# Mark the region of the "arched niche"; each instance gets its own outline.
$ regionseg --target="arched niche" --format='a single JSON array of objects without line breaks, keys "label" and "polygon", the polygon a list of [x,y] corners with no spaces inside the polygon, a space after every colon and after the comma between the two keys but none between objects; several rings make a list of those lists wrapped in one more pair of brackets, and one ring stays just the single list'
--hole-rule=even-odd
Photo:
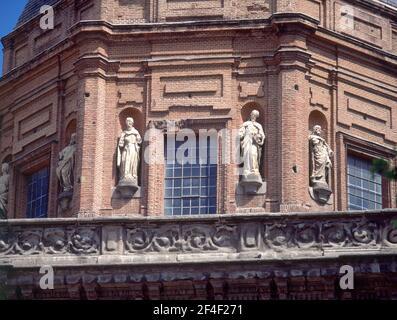
[{"label": "arched niche", "polygon": [[310,113],[308,124],[308,131],[311,132],[312,132],[314,126],[316,125],[320,125],[322,129],[324,139],[328,140],[328,123],[324,114],[321,112],[317,110],[315,110]]},{"label": "arched niche", "polygon": [[143,137],[145,128],[144,119],[141,111],[135,108],[127,108],[123,110],[122,110],[119,115],[119,126],[120,124],[119,130],[120,134],[126,127],[126,119],[131,116],[134,120],[134,127],[138,130],[142,137]]},{"label": "arched niche", "polygon": [[77,124],[76,119],[71,119],[73,120],[69,121],[68,125],[67,125],[65,130],[64,141],[63,145],[65,146],[69,144],[72,134],[76,133],[77,128]]},{"label": "arched niche", "polygon": [[258,103],[254,102],[249,102],[242,107],[241,112],[241,123],[243,123],[248,120],[249,120],[250,115],[253,110],[258,110],[260,113],[260,115],[257,121],[263,126],[264,124],[264,113],[263,109]]},{"label": "arched niche", "polygon": [[[321,135],[329,144],[329,129],[327,120],[325,115],[321,111],[315,110],[310,113],[308,123],[308,130],[309,134],[308,135],[312,133],[314,126],[318,125],[321,126],[322,131]],[[309,147],[308,158],[308,169],[309,167],[308,176],[308,181],[310,188],[309,188],[311,196],[317,202],[323,206],[326,202],[323,203],[323,200],[319,200],[318,195],[317,196],[311,188],[313,187],[312,182],[310,177],[313,171],[313,166],[312,151],[308,140]],[[329,180],[328,183],[329,185]]]},{"label": "arched niche", "polygon": [[[145,126],[144,117],[142,113],[139,109],[130,107],[122,110],[119,114],[119,120],[117,132],[119,138],[121,134],[126,128],[126,119],[130,117],[134,118],[134,127],[138,130],[143,140],[144,138],[145,130]],[[138,182],[140,186],[142,185],[143,167],[142,162],[143,156],[143,148],[141,148],[140,164],[139,169],[140,174],[138,174]],[[117,184],[118,182],[118,177],[117,170],[113,172],[117,175]],[[116,168],[116,157],[115,162],[114,168]]]},{"label": "arched niche", "polygon": [[[259,111],[259,117],[257,120],[258,123],[261,124],[266,135],[265,116],[264,112],[264,108],[259,104],[256,102],[247,102],[241,109],[241,124],[242,124],[247,121],[250,120],[250,115],[253,110],[255,110]],[[267,145],[267,137],[266,137],[265,142],[262,148],[262,152],[260,169],[260,173],[262,177],[262,178],[266,179],[267,175],[267,169],[265,165],[267,162],[267,151],[266,153]]]}]

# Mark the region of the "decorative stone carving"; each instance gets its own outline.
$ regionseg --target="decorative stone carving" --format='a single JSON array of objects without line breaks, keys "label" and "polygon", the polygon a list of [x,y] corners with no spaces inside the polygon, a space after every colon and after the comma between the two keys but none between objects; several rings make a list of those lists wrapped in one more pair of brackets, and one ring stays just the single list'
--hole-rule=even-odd
[{"label": "decorative stone carving", "polygon": [[222,248],[234,248],[237,240],[234,234],[234,228],[229,226],[218,226],[214,227],[193,225],[182,230],[178,227],[160,228],[160,230],[153,230],[138,228],[127,229],[127,239],[125,244],[128,252],[177,252],[191,252],[218,251]]},{"label": "decorative stone carving", "polygon": [[296,227],[296,233],[295,240],[299,248],[309,248],[315,246],[318,242],[318,233],[319,235],[318,226],[315,224],[312,225],[308,224],[301,224]]},{"label": "decorative stone carving", "polygon": [[71,201],[73,196],[74,174],[75,159],[76,147],[76,134],[72,134],[69,145],[62,150],[59,155],[59,159],[56,171],[57,176],[62,190],[58,198],[61,210],[64,211],[69,209]]},{"label": "decorative stone carving", "polygon": [[186,126],[186,120],[178,120],[180,121],[174,120],[159,120],[157,121],[150,121],[149,124],[149,128],[152,128],[160,130],[164,132],[174,132],[178,131],[182,129]]},{"label": "decorative stone carving", "polygon": [[348,230],[347,228],[352,226],[346,224],[340,223],[327,223],[323,225],[324,229],[322,235],[326,245],[334,247],[343,247],[347,245],[348,242],[349,244]]},{"label": "decorative stone carving", "polygon": [[[154,221],[148,223],[131,219],[131,224],[115,220],[110,226],[108,221],[94,220],[87,226],[76,225],[76,219],[56,221],[50,227],[47,222],[36,221],[31,225],[15,222],[0,222],[0,264],[12,262],[15,256],[16,261],[22,261],[19,256],[30,257],[34,259],[58,259],[62,255],[66,257],[65,261],[75,263],[85,262],[81,257],[117,255],[123,261],[130,263],[180,261],[184,260],[197,261],[216,259],[235,260],[244,259],[304,259],[310,257],[326,258],[341,254],[365,255],[369,252],[392,253],[397,249],[397,230],[391,222],[396,214],[376,215],[371,221],[363,215],[350,215],[346,213],[336,217],[329,217],[320,214],[316,217],[299,216],[286,214],[278,217],[266,216],[266,223],[261,215],[243,218],[245,216],[228,218],[222,224],[217,220],[199,222],[173,220],[167,221]],[[26,260],[28,265],[32,260]]]},{"label": "decorative stone carving", "polygon": [[67,252],[67,243],[68,245],[67,236],[65,230],[58,228],[51,228],[45,230],[43,236],[43,244],[46,249],[47,254],[63,254]]},{"label": "decorative stone carving", "polygon": [[127,129],[122,133],[118,143],[117,154],[117,166],[119,170],[119,182],[117,188],[123,198],[132,198],[136,192],[140,189],[138,182],[138,172],[140,161],[140,150],[142,142],[142,138],[138,131],[134,127],[134,119],[130,117],[126,119]]},{"label": "decorative stone carving", "polygon": [[95,254],[99,252],[100,245],[98,229],[89,227],[75,228],[69,230],[61,227],[45,228],[46,229],[34,228],[12,232],[4,230],[0,230],[0,256],[7,255],[22,255],[26,256],[33,255],[56,255],[63,254],[68,255],[72,254],[77,255],[84,254],[88,255]]},{"label": "decorative stone carving", "polygon": [[9,164],[5,163],[1,166],[2,175],[0,177],[0,219],[7,219],[8,210],[7,208],[8,202],[9,182]]},{"label": "decorative stone carving", "polygon": [[14,246],[15,240],[14,235],[8,230],[5,229],[1,230],[0,228],[0,256],[9,254],[12,250]]},{"label": "decorative stone carving", "polygon": [[266,225],[265,228],[265,243],[271,248],[277,251],[281,249],[290,247],[293,234],[291,228],[292,227],[285,224],[275,224],[273,225]]},{"label": "decorative stone carving", "polygon": [[378,232],[376,223],[365,221],[358,223],[352,227],[352,233],[353,243],[359,246],[362,245],[374,246],[376,243],[378,236]]},{"label": "decorative stone carving", "polygon": [[20,233],[15,244],[15,252],[21,255],[33,255],[38,254],[41,252],[43,248],[41,240],[41,231],[36,229],[37,230],[33,229],[31,230],[27,230]]},{"label": "decorative stone carving", "polygon": [[310,186],[309,190],[311,195],[313,199],[322,204],[326,204],[329,200],[332,193],[332,191],[329,186],[330,178],[330,172],[332,167],[332,163],[331,158],[333,156],[333,152],[327,143],[324,138],[321,137],[322,130],[321,126],[317,125],[313,127],[313,131],[309,137],[310,146],[311,166]]},{"label": "decorative stone carving", "polygon": [[98,231],[94,228],[90,228],[86,227],[88,228],[83,228],[75,230],[75,231],[71,236],[69,243],[69,248],[70,252],[77,254],[94,254],[99,252],[99,246],[100,244]]},{"label": "decorative stone carving", "polygon": [[395,227],[391,224],[390,224],[384,228],[383,233],[383,237],[382,237],[384,242],[387,246],[396,247],[397,247],[397,228]]},{"label": "decorative stone carving", "polygon": [[241,177],[240,184],[244,189],[247,194],[256,194],[259,189],[264,184],[259,170],[261,162],[262,152],[262,148],[266,139],[262,126],[256,121],[259,117],[259,111],[253,110],[250,115],[250,119],[243,124],[240,129],[239,134],[241,142],[241,152],[243,163],[243,172]]}]

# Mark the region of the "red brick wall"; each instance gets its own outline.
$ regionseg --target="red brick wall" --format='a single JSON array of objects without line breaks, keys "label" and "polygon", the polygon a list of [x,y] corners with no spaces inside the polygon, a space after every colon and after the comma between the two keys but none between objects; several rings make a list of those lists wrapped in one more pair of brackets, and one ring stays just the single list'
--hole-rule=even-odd
[{"label": "red brick wall", "polygon": [[[266,134],[262,169],[267,185],[267,194],[254,196],[236,195],[236,164],[219,165],[218,186],[218,207],[220,213],[268,211],[329,211],[346,209],[346,140],[363,146],[375,156],[392,157],[397,140],[396,121],[396,60],[383,50],[393,50],[389,10],[381,16],[364,8],[356,8],[354,12],[363,26],[353,30],[340,30],[332,22],[339,11],[333,1],[271,1],[268,6],[253,0],[240,2],[225,1],[225,7],[217,10],[217,1],[208,0],[205,5],[214,7],[209,11],[201,1],[192,12],[197,12],[197,21],[212,12],[222,12],[222,19],[267,17],[271,12],[293,11],[288,3],[318,20],[321,25],[341,33],[345,38],[336,37],[318,28],[315,20],[274,21],[273,28],[265,22],[236,26],[216,25],[196,26],[189,30],[184,26],[172,25],[149,32],[135,27],[131,29],[82,29],[74,32],[69,41],[39,55],[34,47],[34,37],[15,32],[7,42],[14,37],[18,46],[6,48],[5,73],[17,65],[7,65],[8,57],[18,55],[17,61],[30,60],[29,65],[21,66],[0,82],[1,115],[0,160],[11,157],[13,173],[11,202],[12,217],[22,217],[24,213],[22,195],[16,184],[20,176],[20,165],[32,155],[39,156],[34,150],[47,147],[51,150],[49,162],[53,168],[56,164],[58,152],[67,144],[67,126],[74,118],[77,124],[78,151],[73,209],[61,215],[86,214],[115,215],[163,215],[164,166],[141,164],[141,196],[130,200],[115,197],[117,178],[115,159],[117,140],[123,128],[119,115],[131,114],[138,120],[136,125],[143,135],[150,121],[168,119],[222,118],[227,120],[217,124],[220,128],[237,129],[242,124],[244,111],[254,107],[261,111],[261,122]],[[59,34],[47,35],[51,40],[66,37],[66,29],[79,20],[83,9],[91,10],[90,19],[102,18],[115,23],[182,20],[192,1],[179,2],[181,7],[177,10],[173,1],[161,1],[159,7],[148,7],[139,1],[133,5],[113,0],[85,4],[79,7],[71,6],[63,9],[61,29],[52,31]],[[325,137],[335,153],[331,187],[334,193],[328,205],[320,205],[312,200],[308,191],[309,177],[308,137],[310,128],[319,121],[326,128]],[[51,216],[57,216],[57,181],[52,181],[50,202]],[[28,124],[31,135],[20,138],[21,126]],[[28,49],[24,54],[14,51],[25,43]],[[381,38],[375,40],[378,28],[383,30]],[[397,190],[392,182],[391,195]],[[395,206],[395,199],[391,197],[391,206]],[[212,123],[202,127],[211,128]]]}]

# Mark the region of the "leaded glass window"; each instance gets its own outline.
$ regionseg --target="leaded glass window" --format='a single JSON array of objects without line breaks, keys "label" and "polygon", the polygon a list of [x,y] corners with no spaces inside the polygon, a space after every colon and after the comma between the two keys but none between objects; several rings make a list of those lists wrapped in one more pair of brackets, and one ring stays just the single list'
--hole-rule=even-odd
[{"label": "leaded glass window", "polygon": [[349,210],[363,210],[382,209],[382,205],[383,201],[382,196],[382,176],[371,171],[372,164],[371,160],[364,159],[353,155],[348,155],[348,170],[347,174],[348,180],[348,204]]},{"label": "leaded glass window", "polygon": [[184,163],[177,158],[178,150],[186,141],[171,141],[169,136],[165,144],[166,171],[165,184],[165,213],[170,216],[208,214],[215,214],[217,210],[217,147],[216,143],[211,143],[211,139],[207,137],[202,139],[196,138],[196,142],[184,155],[188,161]]},{"label": "leaded glass window", "polygon": [[39,171],[38,171],[27,177],[27,187],[28,191],[27,198],[27,218],[46,218],[48,211],[49,185],[49,168],[45,168]]}]

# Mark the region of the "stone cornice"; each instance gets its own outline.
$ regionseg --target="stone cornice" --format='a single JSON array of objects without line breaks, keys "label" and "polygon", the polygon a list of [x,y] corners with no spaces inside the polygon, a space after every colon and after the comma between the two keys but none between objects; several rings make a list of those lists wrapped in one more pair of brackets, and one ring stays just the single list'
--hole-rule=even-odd
[{"label": "stone cornice", "polygon": [[[337,137],[342,136],[344,143],[351,148],[355,148],[353,149],[358,150],[363,154],[377,155],[375,156],[382,157],[392,159],[396,157],[397,153],[396,149],[388,147],[384,145],[373,142],[367,141],[358,137],[352,135],[348,133],[340,131],[336,133]],[[369,149],[371,151],[368,153]]]},{"label": "stone cornice", "polygon": [[70,43],[69,39],[64,39],[40,53],[33,58],[21,65],[11,70],[5,74],[0,77],[0,88],[8,82],[12,82],[22,76],[27,72],[37,67],[37,66],[41,66],[44,62],[54,58],[57,54],[62,54],[64,48],[70,48]]},{"label": "stone cornice", "polygon": [[[397,9],[390,5],[388,5],[379,1],[367,0],[348,0],[353,4],[358,4],[371,10],[376,10],[380,11],[384,14],[386,14],[393,18],[397,18]],[[238,24],[243,21],[264,20],[266,19],[253,19],[251,20],[234,20],[227,21],[223,20],[219,21],[215,20],[212,21],[184,22],[154,23],[147,23],[141,25],[151,25],[158,24],[156,25],[175,24],[185,24],[187,25],[204,23],[207,24],[209,23],[214,24],[221,22],[222,23],[228,22],[232,24]],[[2,38],[1,41],[8,41],[8,39],[13,37],[22,30],[26,30],[32,23],[37,23],[41,15],[37,15],[31,19],[23,24],[17,27],[10,33]],[[290,15],[297,15],[297,13],[277,13],[272,16],[281,15],[285,16]],[[62,4],[70,2],[68,1],[60,0],[53,6],[59,6]],[[309,18],[313,21],[316,19]]]},{"label": "stone cornice", "polygon": [[[86,55],[80,58],[75,62],[75,66],[79,72],[80,77],[84,76],[88,76],[97,75],[105,78],[115,76],[118,71],[120,67],[120,61],[115,60],[111,60],[106,57],[102,55],[97,53],[97,54]],[[106,73],[108,73],[112,74],[109,77]],[[100,71],[103,70],[105,73]]]},{"label": "stone cornice", "polygon": [[[361,218],[365,219],[376,218],[390,218],[397,219],[397,208],[392,209],[375,210],[359,211],[340,211],[318,212],[285,212],[241,213],[231,214],[195,215],[175,217],[167,216],[113,216],[109,217],[103,216],[75,217],[71,218],[35,219],[18,219],[0,220],[0,228],[10,226],[46,226],[56,224],[62,225],[69,224],[88,224],[92,223],[105,224],[112,224],[137,223],[144,224],[168,222],[223,222],[227,223],[240,220],[243,221],[249,221],[253,219],[260,219],[264,221],[276,219],[307,219],[320,221],[327,219],[346,219]],[[222,119],[229,119],[222,116]]]},{"label": "stone cornice", "polygon": [[176,263],[180,264],[227,263],[253,262],[264,263],[275,261],[333,260],[345,257],[361,257],[392,256],[397,254],[397,230],[396,225],[397,213],[394,209],[385,211],[313,213],[275,213],[177,217],[119,217],[24,220],[12,220],[0,222],[0,265],[10,265],[16,268],[30,268],[36,264],[57,266],[61,267],[97,265],[105,266],[118,265],[159,265]]},{"label": "stone cornice", "polygon": [[[365,54],[374,57],[385,64],[390,65],[391,69],[396,67],[397,63],[397,55],[378,48],[357,39],[320,27],[318,21],[304,14],[296,13],[277,13],[266,19],[232,20],[198,21],[194,22],[150,23],[130,25],[112,25],[111,23],[103,21],[83,21],[76,24],[69,29],[71,35],[70,38],[63,40],[58,44],[48,49],[21,66],[0,77],[0,86],[6,81],[22,75],[27,71],[31,69],[35,62],[39,62],[44,59],[49,52],[57,50],[66,44],[71,45],[85,40],[92,35],[96,38],[102,38],[104,42],[110,40],[114,41],[120,36],[125,36],[134,40],[138,36],[142,36],[143,41],[149,36],[160,36],[165,34],[190,33],[198,33],[213,32],[213,34],[228,31],[232,32],[236,31],[257,29],[258,30],[273,30],[277,32],[281,30],[306,35],[314,33],[321,39],[328,41],[332,41],[336,44],[344,47],[351,43],[354,46],[353,50],[359,52],[365,50]],[[289,26],[295,26],[295,28],[287,27]]]},{"label": "stone cornice", "polygon": [[360,48],[371,51],[371,55],[373,52],[377,54],[376,58],[382,59],[382,56],[386,57],[391,60],[383,61],[393,65],[393,68],[395,68],[397,61],[397,55],[387,51],[380,49],[365,42],[357,39],[351,36],[341,34],[332,30],[326,29],[328,28],[319,27],[315,35],[324,40],[329,40],[328,35],[335,42],[344,48],[346,46],[344,42],[350,43]]},{"label": "stone cornice", "polygon": [[395,7],[386,3],[376,0],[378,1],[370,0],[348,0],[353,4],[358,4],[362,6],[367,8],[372,11],[377,10],[381,11],[384,14],[386,14],[393,18],[397,18],[397,7]]}]

